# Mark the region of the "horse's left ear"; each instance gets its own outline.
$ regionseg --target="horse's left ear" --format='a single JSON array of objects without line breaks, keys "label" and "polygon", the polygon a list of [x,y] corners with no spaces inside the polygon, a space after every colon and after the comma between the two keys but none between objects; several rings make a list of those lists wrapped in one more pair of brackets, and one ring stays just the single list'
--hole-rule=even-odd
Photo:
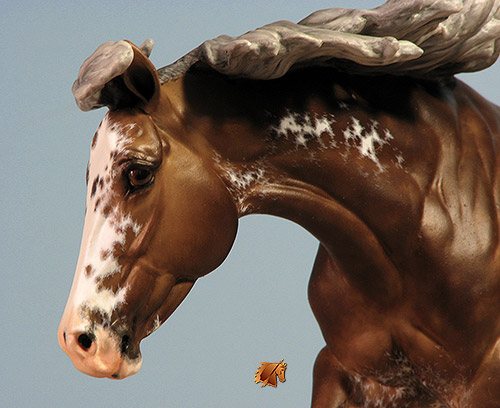
[{"label": "horse's left ear", "polygon": [[160,81],[156,69],[148,58],[153,46],[153,40],[146,40],[140,48],[127,41],[110,42],[102,45],[84,62],[72,89],[77,104],[81,110],[86,111],[104,106],[108,106],[110,110],[114,110],[126,108],[140,108],[149,113],[156,109],[160,94]]}]

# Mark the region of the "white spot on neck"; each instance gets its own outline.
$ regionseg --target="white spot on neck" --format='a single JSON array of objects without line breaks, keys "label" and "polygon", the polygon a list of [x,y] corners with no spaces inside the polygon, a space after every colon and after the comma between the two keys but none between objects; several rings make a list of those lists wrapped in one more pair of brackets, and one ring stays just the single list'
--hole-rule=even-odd
[{"label": "white spot on neck", "polygon": [[343,110],[349,110],[349,106],[346,102],[342,101],[339,101],[338,104],[339,108]]},{"label": "white spot on neck", "polygon": [[231,163],[222,159],[218,153],[214,152],[214,162],[219,169],[223,178],[226,180],[228,189],[232,196],[235,198],[240,216],[247,213],[249,208],[244,201],[244,197],[247,192],[255,186],[264,184],[269,182],[267,172],[268,166],[264,159],[251,164],[239,166],[234,165]]},{"label": "white spot on neck", "polygon": [[369,129],[362,126],[359,120],[353,117],[351,119],[351,124],[343,132],[345,142],[350,146],[356,147],[362,156],[366,157],[373,161],[378,167],[380,171],[384,171],[384,169],[380,162],[379,158],[377,156],[377,150],[384,145],[388,144],[393,139],[392,135],[388,129],[385,129],[383,135],[380,135],[377,130],[378,125],[379,125],[377,121],[372,121]]},{"label": "white spot on neck", "polygon": [[322,136],[326,136],[332,138],[334,134],[331,124],[335,123],[335,119],[333,115],[327,115],[320,117],[319,116],[306,114],[302,116],[298,114],[289,112],[287,115],[282,118],[277,126],[273,128],[274,132],[280,137],[287,139],[291,138],[297,148],[308,148],[308,143],[314,141],[319,144],[321,150],[326,148],[324,141],[322,140]]},{"label": "white spot on neck", "polygon": [[[378,172],[384,172],[385,168],[379,158],[382,147],[389,144],[394,138],[389,129],[379,130],[379,123],[373,119],[368,125],[364,124],[357,118],[351,117],[344,129],[340,127],[334,115],[326,113],[320,116],[314,113],[297,113],[289,111],[272,126],[268,130],[268,136],[266,140],[269,145],[269,151],[256,162],[244,163],[233,163],[214,152],[214,161],[226,183],[238,206],[240,214],[246,214],[252,210],[245,202],[246,194],[255,185],[269,183],[273,168],[271,157],[277,153],[299,152],[304,154],[295,154],[296,165],[300,166],[299,159],[321,166],[326,156],[321,154],[328,150],[339,149],[339,155],[347,163],[352,148],[362,156],[376,164]],[[404,159],[400,150],[396,147],[392,147],[391,151],[392,155],[391,162],[398,168],[403,169]],[[373,168],[367,167],[362,169],[364,177],[369,177],[373,175]],[[341,108],[348,109],[348,105],[344,103]]]}]

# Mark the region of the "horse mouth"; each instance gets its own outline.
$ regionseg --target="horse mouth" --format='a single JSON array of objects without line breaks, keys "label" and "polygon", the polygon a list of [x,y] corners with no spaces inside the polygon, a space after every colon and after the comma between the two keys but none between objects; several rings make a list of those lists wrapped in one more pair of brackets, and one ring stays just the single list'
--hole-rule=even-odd
[{"label": "horse mouth", "polygon": [[142,364],[142,357],[140,353],[138,344],[134,346],[131,341],[128,335],[121,336],[121,341],[118,336],[100,327],[95,329],[92,333],[84,332],[69,332],[66,330],[60,330],[59,336],[59,342],[62,348],[71,359],[76,368],[80,371],[88,375],[99,378],[122,379],[132,375],[138,372]]}]

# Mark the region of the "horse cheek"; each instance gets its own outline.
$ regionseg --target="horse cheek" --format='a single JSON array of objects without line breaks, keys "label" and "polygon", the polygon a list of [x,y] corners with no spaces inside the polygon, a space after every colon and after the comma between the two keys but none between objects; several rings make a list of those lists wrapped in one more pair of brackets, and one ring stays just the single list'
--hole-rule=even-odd
[{"label": "horse cheek", "polygon": [[193,171],[187,172],[188,175],[196,172],[197,176],[192,178],[182,177],[176,180],[170,179],[164,195],[165,199],[162,205],[163,210],[160,231],[161,237],[158,241],[163,247],[157,251],[163,254],[168,261],[167,269],[177,275],[183,275],[198,278],[210,272],[220,265],[228,255],[236,235],[238,220],[236,207],[228,191],[222,181],[205,169],[194,166]]}]

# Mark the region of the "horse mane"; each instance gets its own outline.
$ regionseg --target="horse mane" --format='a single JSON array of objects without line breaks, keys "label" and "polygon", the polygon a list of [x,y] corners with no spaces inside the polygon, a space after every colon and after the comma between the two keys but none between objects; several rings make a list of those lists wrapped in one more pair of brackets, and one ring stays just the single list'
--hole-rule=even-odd
[{"label": "horse mane", "polygon": [[492,65],[498,57],[500,36],[500,0],[390,0],[373,10],[363,10],[334,8],[317,11],[296,24],[288,21],[281,21],[270,24],[236,37],[222,36],[206,41],[174,63],[158,70],[162,83],[184,74],[195,64],[202,63],[223,74],[254,79],[272,79],[281,77],[290,70],[304,66],[327,65],[352,73],[405,75],[414,77],[435,78],[451,76],[457,73],[478,71]]}]

